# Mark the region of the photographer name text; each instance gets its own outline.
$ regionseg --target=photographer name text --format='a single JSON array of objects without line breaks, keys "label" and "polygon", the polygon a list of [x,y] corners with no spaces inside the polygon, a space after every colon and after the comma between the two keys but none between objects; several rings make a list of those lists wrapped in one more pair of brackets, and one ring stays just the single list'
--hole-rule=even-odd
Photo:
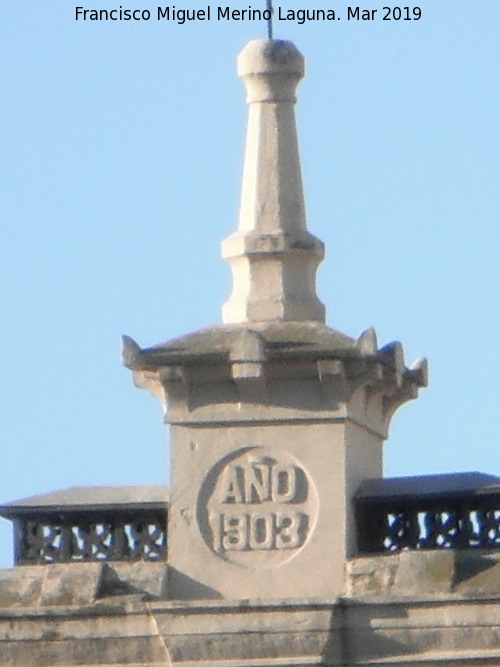
[{"label": "photographer name text", "polygon": [[208,5],[204,8],[179,8],[172,6],[157,7],[153,10],[145,9],[131,9],[120,7],[116,9],[91,9],[80,6],[75,7],[75,21],[148,21],[152,20],[172,22],[182,25],[194,21],[200,22],[213,20],[218,21],[236,22],[241,21],[260,21],[273,19],[275,21],[291,21],[301,24],[308,22],[345,20],[352,21],[419,21],[422,15],[421,7],[415,6],[385,6],[377,8],[365,8],[357,6],[347,6],[341,11],[332,8],[324,9],[294,9],[278,6],[272,11],[268,9],[255,9],[251,6],[245,9],[236,9],[229,6],[212,6]]}]

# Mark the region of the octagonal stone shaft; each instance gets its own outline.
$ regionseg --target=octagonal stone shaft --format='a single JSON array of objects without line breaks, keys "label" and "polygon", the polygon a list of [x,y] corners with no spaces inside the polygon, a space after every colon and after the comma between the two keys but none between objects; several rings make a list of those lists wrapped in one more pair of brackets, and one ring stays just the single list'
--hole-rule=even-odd
[{"label": "octagonal stone shaft", "polygon": [[307,232],[298,146],[294,114],[295,90],[304,73],[304,58],[291,42],[274,40],[254,40],[245,47],[238,59],[238,73],[246,85],[249,116],[238,231],[222,242],[222,256],[229,261],[233,275],[233,291],[228,301],[223,305],[223,323],[238,323],[287,320],[325,322],[324,305],[317,299],[315,284],[316,269],[324,254],[323,243]]}]

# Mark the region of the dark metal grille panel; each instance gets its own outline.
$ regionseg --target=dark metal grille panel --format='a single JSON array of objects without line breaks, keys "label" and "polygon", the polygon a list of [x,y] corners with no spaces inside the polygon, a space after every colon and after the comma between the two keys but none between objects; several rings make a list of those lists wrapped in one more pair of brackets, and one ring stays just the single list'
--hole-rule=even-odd
[{"label": "dark metal grille panel", "polygon": [[358,533],[358,544],[360,552],[393,552],[406,549],[481,548],[485,549],[500,548],[500,501],[491,502],[491,497],[482,503],[476,498],[461,498],[459,502],[444,502],[440,501],[419,505],[417,498],[412,504],[359,503],[357,507]]},{"label": "dark metal grille panel", "polygon": [[16,520],[15,537],[15,561],[19,564],[37,563],[42,564],[67,562],[165,560],[167,547],[166,526],[167,521],[166,514],[157,512],[153,513],[139,512],[135,514],[87,515],[80,517],[73,515],[21,517]]}]

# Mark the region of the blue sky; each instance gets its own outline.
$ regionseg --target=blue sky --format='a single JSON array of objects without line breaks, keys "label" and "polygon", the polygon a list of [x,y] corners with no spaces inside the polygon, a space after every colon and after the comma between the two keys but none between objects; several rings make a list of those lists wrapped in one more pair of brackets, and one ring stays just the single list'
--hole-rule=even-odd
[{"label": "blue sky", "polygon": [[[219,252],[219,244],[236,226],[246,117],[243,86],[235,74],[235,57],[248,40],[266,35],[259,23],[77,22],[71,0],[3,0],[0,6],[1,104],[0,281],[2,368],[0,438],[2,469],[2,502],[75,485],[163,483],[168,479],[168,440],[158,402],[133,386],[130,374],[120,365],[120,334],[127,333],[144,347],[220,321],[220,307],[230,291],[230,273]],[[404,344],[408,364],[422,354],[430,359],[430,387],[397,413],[385,452],[387,476],[471,470],[500,474],[497,383],[500,371],[497,337],[499,326],[499,151],[498,2],[451,0],[422,0],[420,21],[345,21],[347,2],[285,0],[283,8],[333,7],[343,19],[332,23],[277,23],[276,37],[293,40],[306,57],[307,77],[300,86],[297,113],[309,228],[326,243],[327,256],[318,273],[318,294],[327,307],[327,324],[353,336],[374,325],[381,344],[397,339]],[[10,523],[0,520],[0,566],[10,565]],[[97,1],[85,8],[118,8],[119,2]],[[123,8],[157,8],[151,1],[139,0]],[[185,0],[176,7],[207,7],[206,3]],[[234,0],[232,8],[246,8],[249,4]],[[384,3],[371,2],[381,16]]]}]

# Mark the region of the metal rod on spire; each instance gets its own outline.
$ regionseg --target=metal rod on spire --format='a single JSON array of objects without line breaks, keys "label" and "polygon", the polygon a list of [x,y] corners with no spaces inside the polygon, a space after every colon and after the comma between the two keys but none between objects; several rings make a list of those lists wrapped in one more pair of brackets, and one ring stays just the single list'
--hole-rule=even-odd
[{"label": "metal rod on spire", "polygon": [[272,17],[274,12],[272,4],[272,0],[266,0],[266,9],[267,9],[269,13],[269,17],[267,21],[268,38],[269,40],[273,40],[273,28]]}]

